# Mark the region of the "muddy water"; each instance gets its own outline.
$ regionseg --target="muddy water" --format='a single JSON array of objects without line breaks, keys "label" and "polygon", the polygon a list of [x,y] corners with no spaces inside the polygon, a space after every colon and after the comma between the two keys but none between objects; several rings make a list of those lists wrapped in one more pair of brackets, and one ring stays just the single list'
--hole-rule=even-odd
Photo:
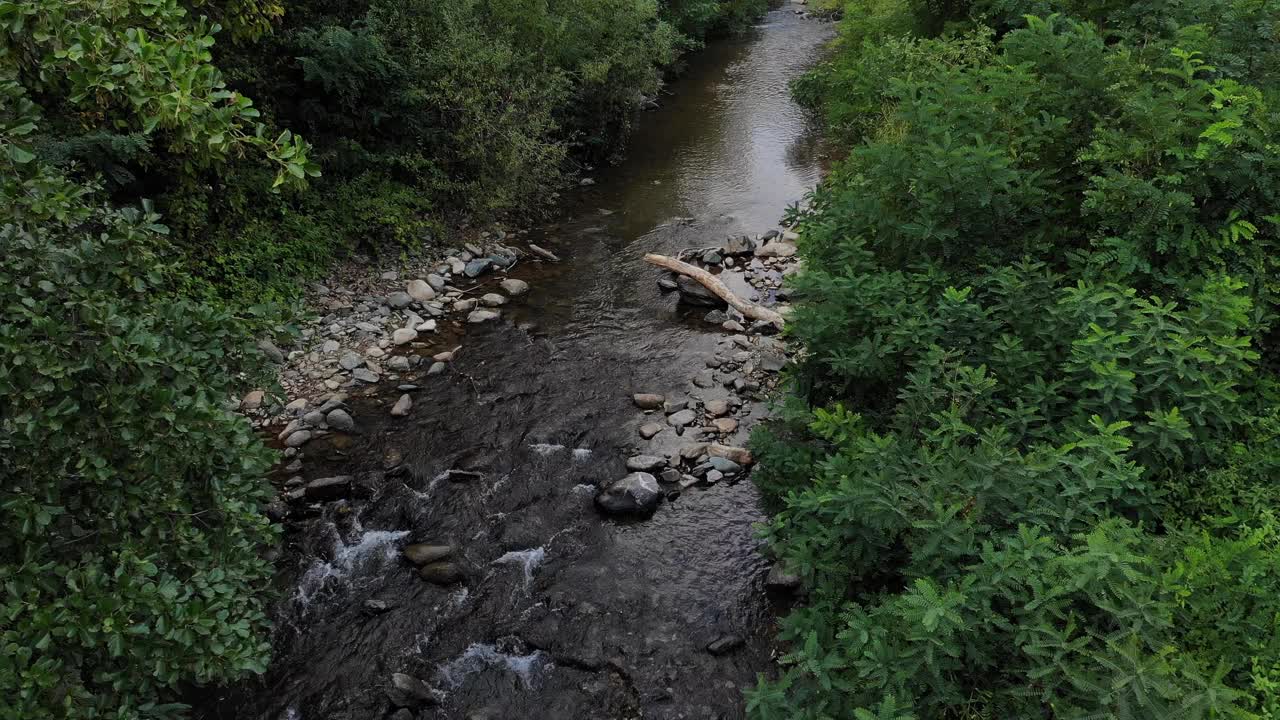
[{"label": "muddy water", "polygon": [[[657,271],[641,263],[643,253],[717,244],[729,233],[763,233],[817,181],[819,169],[806,117],[787,97],[787,83],[815,60],[831,26],[798,18],[784,5],[745,38],[712,46],[693,60],[694,70],[672,85],[663,109],[644,115],[629,158],[583,191],[573,218],[541,230],[537,242],[556,251],[564,262],[515,269],[533,288],[494,324],[467,331],[448,373],[419,379],[412,416],[391,421],[386,396],[359,400],[354,408],[359,436],[351,444],[307,447],[307,479],[341,472],[357,474],[364,495],[291,523],[281,567],[275,662],[263,680],[219,691],[198,709],[204,718],[290,718],[294,720],[371,720],[392,714],[385,690],[392,673],[408,673],[439,689],[439,705],[419,710],[418,718],[735,718],[744,716],[743,690],[771,668],[775,606],[762,585],[768,566],[751,527],[763,519],[751,482],[724,483],[687,492],[645,521],[619,522],[601,517],[591,503],[596,484],[625,475],[624,460],[637,450],[660,455],[690,440],[667,431],[648,444],[635,431],[644,418],[629,400],[634,391],[720,399],[725,389],[699,390],[689,380],[729,338],[656,290]],[[398,556],[408,542],[452,543],[467,578],[451,588],[425,583]],[[712,656],[704,646],[730,633],[745,643],[728,655]],[[460,467],[479,475],[456,482],[441,474]]]}]

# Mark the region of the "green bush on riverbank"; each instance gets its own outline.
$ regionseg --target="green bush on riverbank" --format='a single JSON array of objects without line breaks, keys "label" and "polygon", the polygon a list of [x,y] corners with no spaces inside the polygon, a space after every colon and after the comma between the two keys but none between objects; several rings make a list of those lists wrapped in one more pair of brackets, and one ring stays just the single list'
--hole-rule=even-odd
[{"label": "green bush on riverbank", "polygon": [[1280,157],[1277,145],[1276,3],[1262,0],[1126,3],[939,3],[857,0],[847,7],[835,57],[795,85],[798,96],[825,114],[833,139],[850,149],[799,218],[805,267],[791,333],[809,353],[793,377],[797,394],[783,418],[757,439],[765,463],[759,481],[778,513],[767,532],[779,555],[806,579],[809,597],[784,623],[793,648],[780,681],[762,684],[749,700],[756,717],[857,718],[1006,717],[1273,717],[1280,712],[1280,547],[1276,540],[1280,469],[1275,344]]}]

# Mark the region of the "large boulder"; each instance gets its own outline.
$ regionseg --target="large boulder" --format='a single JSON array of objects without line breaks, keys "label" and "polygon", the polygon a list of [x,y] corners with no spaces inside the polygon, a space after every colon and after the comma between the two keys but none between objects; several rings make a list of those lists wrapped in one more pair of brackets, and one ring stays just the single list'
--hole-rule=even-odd
[{"label": "large boulder", "polygon": [[656,477],[646,472],[634,472],[602,488],[596,496],[595,501],[599,508],[609,514],[622,515],[636,515],[647,516],[655,511],[662,497]]}]

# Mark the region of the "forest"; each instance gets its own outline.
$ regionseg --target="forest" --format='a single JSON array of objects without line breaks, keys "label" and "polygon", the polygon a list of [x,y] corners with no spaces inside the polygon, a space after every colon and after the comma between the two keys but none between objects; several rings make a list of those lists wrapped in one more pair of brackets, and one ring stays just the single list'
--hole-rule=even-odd
[{"label": "forest", "polygon": [[788,331],[806,352],[781,417],[754,438],[766,466],[756,477],[775,514],[766,534],[774,550],[802,577],[810,596],[783,623],[790,649],[780,678],[763,678],[748,700],[755,718],[1268,718],[1280,716],[1280,561],[1277,343],[1278,119],[1280,5],[1270,0],[853,0],[844,4],[840,37],[831,59],[794,84],[796,96],[820,113],[842,157],[795,220],[805,265]]},{"label": "forest", "polygon": [[290,331],[304,285],[353,252],[396,255],[429,246],[461,223],[545,215],[577,174],[618,154],[640,109],[656,99],[664,81],[708,37],[741,29],[763,10],[762,0],[344,0],[340,2],[248,0],[0,0],[0,699],[0,719],[183,717],[185,690],[262,673],[269,659],[270,549],[281,533],[261,511],[273,494],[264,477],[279,458],[226,402],[262,379],[265,363],[255,341]]}]

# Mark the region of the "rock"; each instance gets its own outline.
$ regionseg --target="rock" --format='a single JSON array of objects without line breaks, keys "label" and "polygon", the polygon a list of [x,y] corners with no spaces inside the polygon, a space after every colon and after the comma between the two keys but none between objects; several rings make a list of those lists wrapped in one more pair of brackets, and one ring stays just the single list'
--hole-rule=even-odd
[{"label": "rock", "polygon": [[800,575],[789,572],[782,562],[777,562],[772,567],[765,580],[766,587],[777,589],[793,590],[799,587],[801,583]]},{"label": "rock", "polygon": [[303,415],[302,420],[305,425],[312,427],[318,427],[325,423],[325,414],[318,410],[314,410]]},{"label": "rock", "polygon": [[741,235],[730,239],[722,246],[721,251],[724,255],[734,256],[751,254],[756,248],[756,242],[746,235]]},{"label": "rock", "polygon": [[433,691],[426,683],[415,677],[402,673],[394,673],[391,678],[391,682],[386,691],[388,698],[393,706],[400,708],[415,708],[423,706],[436,704],[437,700]]},{"label": "rock", "polygon": [[707,645],[706,650],[711,654],[717,656],[722,656],[736,649],[744,644],[744,640],[739,636],[732,634],[728,634],[718,638]]},{"label": "rock", "polygon": [[667,465],[667,461],[663,458],[650,455],[637,455],[627,459],[626,464],[627,469],[631,471],[646,472],[652,472]]},{"label": "rock", "polygon": [[712,426],[714,426],[717,432],[724,434],[729,434],[736,431],[739,424],[738,420],[731,418],[717,418],[712,421]]},{"label": "rock", "polygon": [[638,393],[633,395],[633,401],[636,406],[645,410],[655,410],[662,407],[665,402],[665,396],[651,393]]},{"label": "rock", "polygon": [[772,229],[764,233],[761,238],[764,242],[768,242],[780,236],[780,231],[776,229]]},{"label": "rock", "polygon": [[285,411],[296,413],[306,408],[309,404],[309,400],[306,398],[297,398],[284,406]]},{"label": "rock", "polygon": [[530,286],[525,281],[513,278],[509,278],[501,281],[500,286],[504,292],[513,297],[520,296],[528,292]]},{"label": "rock", "polygon": [[396,270],[391,270],[385,272],[381,274],[380,279],[392,281],[399,279],[399,274]]},{"label": "rock", "polygon": [[682,490],[686,490],[702,482],[701,479],[695,476],[687,474],[681,474],[679,477],[679,485]]},{"label": "rock", "polygon": [[321,347],[321,352],[325,354],[330,354],[337,351],[340,347],[340,343],[336,340],[330,339],[324,342]]},{"label": "rock", "polygon": [[712,444],[707,447],[707,451],[710,456],[724,458],[743,466],[749,466],[754,463],[752,453],[744,448],[728,446],[717,444]]},{"label": "rock", "polygon": [[456,583],[462,580],[464,575],[460,567],[456,563],[440,561],[421,566],[418,573],[422,579],[437,585],[448,585]]},{"label": "rock", "polygon": [[413,341],[417,338],[417,331],[412,328],[399,328],[392,333],[392,342],[396,345],[403,345]]},{"label": "rock", "polygon": [[662,495],[656,479],[653,475],[645,472],[634,472],[608,485],[597,494],[595,500],[598,507],[609,514],[628,515],[648,515],[653,513],[661,499]]},{"label": "rock", "polygon": [[462,299],[455,302],[453,308],[458,312],[468,312],[475,309],[478,305],[478,301],[475,299]]},{"label": "rock", "polygon": [[414,301],[414,298],[407,293],[398,291],[392,293],[387,296],[387,305],[397,309],[406,307]]},{"label": "rock", "polygon": [[491,321],[499,317],[499,313],[492,310],[474,310],[467,316],[467,322],[473,324],[477,324]]},{"label": "rock", "polygon": [[359,354],[352,351],[348,351],[341,356],[339,360],[339,364],[344,370],[352,371],[364,365],[365,363],[365,358]]},{"label": "rock", "polygon": [[729,410],[729,406],[727,402],[723,400],[713,400],[705,403],[705,411],[712,417],[721,417],[728,414]]},{"label": "rock", "polygon": [[727,475],[732,475],[741,471],[741,466],[737,463],[729,459],[716,456],[711,456],[708,461],[711,466],[716,470]]},{"label": "rock", "polygon": [[727,305],[721,299],[695,280],[681,274],[676,279],[681,302],[691,305],[710,307],[724,307]]},{"label": "rock", "polygon": [[784,368],[788,359],[781,352],[773,351],[766,351],[761,353],[760,360],[760,365],[762,369],[768,372],[778,372]]},{"label": "rock", "polygon": [[639,428],[639,434],[643,439],[648,440],[659,434],[665,427],[659,423],[646,423]]},{"label": "rock", "polygon": [[240,404],[241,410],[250,411],[259,409],[263,404],[265,397],[265,391],[261,390],[254,390],[245,395]]},{"label": "rock", "polygon": [[505,296],[495,293],[487,293],[480,298],[480,304],[486,307],[498,307],[503,305],[507,302],[507,298]]},{"label": "rock", "polygon": [[340,499],[350,494],[353,476],[346,475],[315,479],[307,483],[305,487],[305,496],[308,500],[321,501]]},{"label": "rock", "polygon": [[711,324],[719,325],[727,321],[728,319],[727,315],[721,310],[717,309],[709,311],[704,317],[703,320]]},{"label": "rock", "polygon": [[703,456],[707,453],[708,443],[696,443],[691,445],[685,446],[680,449],[679,453],[682,459],[688,461],[693,461]]},{"label": "rock", "polygon": [[670,292],[678,290],[679,286],[675,279],[665,276],[658,279],[657,284],[661,291],[666,292]]},{"label": "rock", "polygon": [[437,329],[437,321],[434,319],[429,319],[417,324],[415,328],[418,332],[435,332]]},{"label": "rock", "polygon": [[428,285],[437,293],[444,291],[446,284],[445,280],[440,276],[436,274],[428,274],[425,279]]},{"label": "rock", "polygon": [[462,348],[458,347],[453,350],[441,352],[434,355],[432,359],[438,362],[451,362],[454,358],[457,351]]},{"label": "rock", "polygon": [[559,257],[550,251],[537,245],[530,243],[529,246],[530,251],[551,262],[559,262]]},{"label": "rock", "polygon": [[459,275],[464,273],[465,269],[465,263],[457,257],[450,257],[447,261],[450,272],[454,275]]},{"label": "rock", "polygon": [[398,372],[407,372],[410,368],[411,362],[408,356],[393,356],[388,362],[388,367],[392,370]]},{"label": "rock", "polygon": [[426,281],[419,279],[414,279],[409,282],[407,286],[407,294],[418,302],[423,303],[435,299],[436,292]]},{"label": "rock", "polygon": [[421,566],[440,561],[452,555],[454,548],[448,545],[412,544],[405,547],[402,551],[403,557],[411,563],[417,566]]},{"label": "rock", "polygon": [[584,187],[591,186],[595,185],[595,180],[586,176],[579,181],[579,185]]},{"label": "rock", "polygon": [[427,371],[427,375],[437,375],[444,372],[447,364],[441,361],[436,361],[431,365]]},{"label": "rock", "polygon": [[376,359],[381,358],[387,354],[381,347],[375,346],[366,349],[365,353],[367,357]]},{"label": "rock", "polygon": [[663,403],[664,412],[669,415],[678,412],[687,408],[689,404],[687,399],[678,399],[672,398]]},{"label": "rock", "polygon": [[705,369],[698,372],[692,380],[693,384],[699,388],[708,389],[715,386],[714,375],[712,369]]},{"label": "rock", "polygon": [[743,332],[745,329],[743,325],[736,321],[732,320],[727,320],[721,325],[724,330],[732,332]]},{"label": "rock", "polygon": [[402,417],[408,414],[412,406],[412,398],[408,393],[402,394],[389,413],[394,417]]},{"label": "rock", "polygon": [[716,250],[709,250],[701,256],[701,260],[706,264],[711,265],[720,265],[723,261],[723,256]]},{"label": "rock", "polygon": [[491,269],[495,262],[490,258],[485,257],[476,259],[466,263],[463,272],[468,278],[475,278]]},{"label": "rock", "polygon": [[392,607],[385,600],[377,599],[367,599],[363,604],[364,609],[371,614],[380,614],[387,611]]},{"label": "rock", "polygon": [[696,421],[697,417],[693,410],[685,409],[668,416],[667,423],[674,427],[682,427],[692,424]]},{"label": "rock", "polygon": [[705,478],[708,483],[714,484],[720,481],[725,476],[720,471],[712,469],[705,474]]},{"label": "rock", "polygon": [[257,342],[257,347],[272,363],[280,364],[285,361],[284,353],[269,339],[264,339]]},{"label": "rock", "polygon": [[764,258],[785,258],[794,256],[797,251],[797,246],[789,242],[780,241],[767,244],[755,249],[754,253],[755,257]]},{"label": "rock", "polygon": [[311,440],[313,435],[311,431],[307,430],[297,430],[289,435],[284,442],[287,447],[294,448],[302,446]]},{"label": "rock", "polygon": [[352,372],[352,377],[359,381],[372,384],[378,382],[380,377],[377,373],[365,368],[358,368]]},{"label": "rock", "polygon": [[799,235],[792,231],[784,231],[781,236],[783,240],[790,242],[794,242],[799,239]]},{"label": "rock", "polygon": [[327,413],[326,420],[328,426],[332,429],[343,432],[349,432],[354,429],[354,421],[347,411],[340,408],[336,408]]}]

